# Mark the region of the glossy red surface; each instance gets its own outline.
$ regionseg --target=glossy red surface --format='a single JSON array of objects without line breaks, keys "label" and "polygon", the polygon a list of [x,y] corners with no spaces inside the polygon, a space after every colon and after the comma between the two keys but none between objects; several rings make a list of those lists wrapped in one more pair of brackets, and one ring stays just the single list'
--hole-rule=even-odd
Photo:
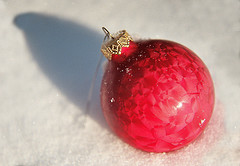
[{"label": "glossy red surface", "polygon": [[177,43],[163,40],[149,40],[145,41],[132,42],[132,47],[126,48],[122,51],[123,58],[119,55],[114,55],[113,60],[108,63],[102,82],[101,93],[101,102],[104,115],[109,125],[118,136],[123,140],[133,146],[144,151],[153,152],[167,152],[181,148],[195,139],[201,134],[209,121],[214,107],[214,89],[212,80],[208,70],[202,61],[191,51],[187,48]]}]

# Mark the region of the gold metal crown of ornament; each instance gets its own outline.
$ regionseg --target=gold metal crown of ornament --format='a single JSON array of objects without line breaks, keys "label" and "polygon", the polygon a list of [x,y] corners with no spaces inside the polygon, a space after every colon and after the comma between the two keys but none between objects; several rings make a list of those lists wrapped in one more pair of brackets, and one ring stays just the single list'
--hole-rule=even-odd
[{"label": "gold metal crown of ornament", "polygon": [[102,27],[103,30],[106,35],[104,39],[103,43],[101,47],[101,51],[105,57],[109,60],[111,60],[113,54],[120,55],[123,47],[129,47],[130,41],[133,41],[131,37],[126,31],[127,30],[122,30],[117,33],[112,35],[105,27]]}]

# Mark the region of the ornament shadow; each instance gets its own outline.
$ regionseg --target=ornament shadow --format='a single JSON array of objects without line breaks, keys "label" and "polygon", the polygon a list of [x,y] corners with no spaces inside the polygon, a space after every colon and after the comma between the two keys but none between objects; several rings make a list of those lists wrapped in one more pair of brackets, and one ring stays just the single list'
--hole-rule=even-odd
[{"label": "ornament shadow", "polygon": [[[24,13],[16,16],[14,20],[14,24],[23,31],[28,45],[33,57],[46,75],[61,91],[72,102],[79,107],[82,112],[79,114],[84,114],[86,109],[86,104],[91,83],[99,59],[101,55],[99,49],[102,42],[102,36],[86,27],[70,21],[47,15],[36,13]],[[96,82],[93,93],[90,109],[88,112],[89,116],[99,123],[103,127],[107,126],[101,111],[99,96],[100,80],[102,74],[100,69]]]}]

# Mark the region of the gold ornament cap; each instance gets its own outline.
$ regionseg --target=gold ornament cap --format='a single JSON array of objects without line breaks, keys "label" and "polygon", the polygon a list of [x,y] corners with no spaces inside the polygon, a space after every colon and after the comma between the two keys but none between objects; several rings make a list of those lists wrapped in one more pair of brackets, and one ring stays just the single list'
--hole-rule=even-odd
[{"label": "gold ornament cap", "polygon": [[122,30],[112,35],[105,27],[102,27],[103,30],[106,35],[103,42],[101,47],[101,51],[105,57],[109,60],[111,60],[113,54],[120,55],[123,47],[129,47],[130,43],[130,41],[133,41],[131,37],[126,31],[127,30]]}]

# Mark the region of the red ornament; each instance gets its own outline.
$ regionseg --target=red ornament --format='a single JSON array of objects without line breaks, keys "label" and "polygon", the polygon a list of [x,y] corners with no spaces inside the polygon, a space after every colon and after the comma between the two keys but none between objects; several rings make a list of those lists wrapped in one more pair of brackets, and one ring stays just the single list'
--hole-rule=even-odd
[{"label": "red ornament", "polygon": [[164,40],[142,40],[133,42],[131,38],[126,31],[121,31],[113,37],[105,28],[104,30],[109,38],[103,45],[101,49],[103,53],[109,60],[103,77],[101,89],[101,102],[104,115],[109,125],[112,129],[122,140],[135,147],[144,151],[153,152],[166,152],[175,150],[181,148],[195,139],[201,134],[209,121],[214,107],[214,89],[211,77],[207,68],[197,55],[187,48],[175,42]]}]

